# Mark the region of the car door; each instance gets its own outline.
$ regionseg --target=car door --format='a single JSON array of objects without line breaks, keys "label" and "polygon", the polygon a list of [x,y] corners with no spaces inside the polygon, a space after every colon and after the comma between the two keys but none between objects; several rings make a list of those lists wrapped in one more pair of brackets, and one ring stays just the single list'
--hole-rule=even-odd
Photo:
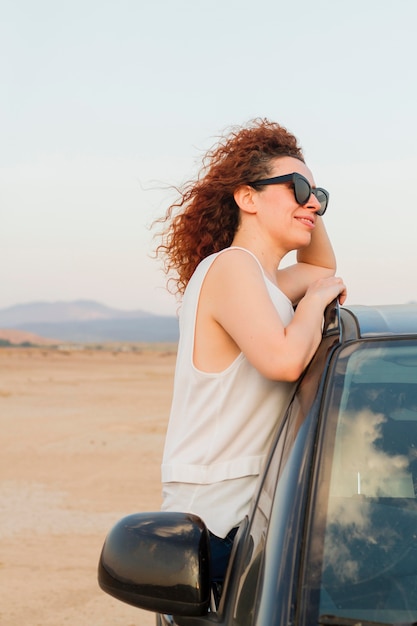
[{"label": "car door", "polygon": [[310,497],[306,515],[306,530],[294,622],[300,624],[350,624],[369,621],[383,623],[414,623],[417,615],[417,338],[384,338],[353,342],[338,350],[333,360],[328,391],[319,429]]},{"label": "car door", "polygon": [[219,623],[228,625],[245,626],[285,624],[292,610],[299,556],[299,546],[304,532],[306,507],[310,485],[311,467],[320,410],[325,389],[327,365],[333,348],[338,344],[339,334],[330,332],[323,340],[319,350],[299,384],[277,432],[252,510],[249,520],[236,539],[218,617]]}]

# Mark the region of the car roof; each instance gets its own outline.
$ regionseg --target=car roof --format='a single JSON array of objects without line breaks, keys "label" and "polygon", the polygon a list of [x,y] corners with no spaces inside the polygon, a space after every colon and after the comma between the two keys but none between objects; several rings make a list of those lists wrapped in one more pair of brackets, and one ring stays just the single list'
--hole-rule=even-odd
[{"label": "car roof", "polygon": [[324,334],[339,334],[341,342],[370,337],[417,335],[417,303],[381,305],[356,305],[341,307],[335,302],[328,306],[326,313]]}]

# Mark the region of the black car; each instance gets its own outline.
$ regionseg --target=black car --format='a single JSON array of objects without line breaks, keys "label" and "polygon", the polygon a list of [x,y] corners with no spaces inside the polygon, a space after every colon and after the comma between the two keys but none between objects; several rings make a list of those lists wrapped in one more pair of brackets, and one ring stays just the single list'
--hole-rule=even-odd
[{"label": "black car", "polygon": [[311,625],[346,626],[369,622],[396,624],[417,622],[417,304],[340,308],[336,303],[327,308],[322,343],[299,383],[278,430],[249,516],[238,530],[219,607],[210,604],[210,559],[207,529],[198,517],[183,513],[138,513],[122,519],[108,534],[99,563],[99,583],[103,590],[123,601],[156,612],[158,625],[201,626],[304,626]]}]

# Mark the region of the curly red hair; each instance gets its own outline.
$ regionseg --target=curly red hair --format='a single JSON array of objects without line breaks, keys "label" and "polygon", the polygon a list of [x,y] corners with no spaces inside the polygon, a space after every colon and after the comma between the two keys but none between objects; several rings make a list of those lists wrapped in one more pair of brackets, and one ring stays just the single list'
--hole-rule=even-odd
[{"label": "curly red hair", "polygon": [[243,127],[233,127],[228,135],[221,137],[218,143],[205,154],[202,163],[202,168],[196,180],[190,181],[183,186],[178,200],[170,205],[164,217],[159,222],[169,222],[166,230],[161,233],[162,243],[157,247],[156,254],[164,258],[164,267],[167,274],[175,271],[178,277],[169,279],[175,282],[177,293],[183,293],[195,269],[202,259],[231,245],[240,222],[239,209],[234,199],[234,192],[240,185],[268,177],[271,172],[271,161],[278,157],[289,156],[304,160],[301,148],[298,144],[297,139],[283,127],[266,119],[255,119]]}]

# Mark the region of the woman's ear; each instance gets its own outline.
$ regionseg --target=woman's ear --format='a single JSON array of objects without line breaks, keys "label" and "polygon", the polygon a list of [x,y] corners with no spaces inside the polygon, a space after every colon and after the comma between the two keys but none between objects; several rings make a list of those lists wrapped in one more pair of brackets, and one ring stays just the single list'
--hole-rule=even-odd
[{"label": "woman's ear", "polygon": [[242,185],[236,189],[234,193],[234,198],[236,203],[239,207],[241,211],[248,213],[254,214],[257,212],[256,199],[256,190],[252,187],[248,185]]}]

